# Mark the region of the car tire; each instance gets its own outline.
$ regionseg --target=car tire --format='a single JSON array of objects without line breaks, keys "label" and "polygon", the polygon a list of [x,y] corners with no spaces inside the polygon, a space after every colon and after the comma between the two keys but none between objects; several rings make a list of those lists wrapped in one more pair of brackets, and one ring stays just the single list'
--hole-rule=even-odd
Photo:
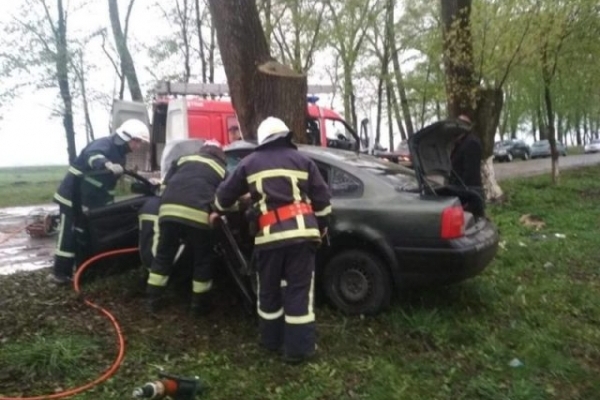
[{"label": "car tire", "polygon": [[326,265],[323,277],[323,289],[330,302],[338,309],[347,315],[375,315],[390,305],[392,291],[390,275],[386,266],[379,258],[368,252],[360,250],[345,250],[332,258]]}]

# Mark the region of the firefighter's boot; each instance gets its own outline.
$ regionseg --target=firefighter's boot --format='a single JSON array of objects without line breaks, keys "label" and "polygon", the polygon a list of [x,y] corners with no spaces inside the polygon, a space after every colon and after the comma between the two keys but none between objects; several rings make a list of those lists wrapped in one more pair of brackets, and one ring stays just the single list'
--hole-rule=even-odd
[{"label": "firefighter's boot", "polygon": [[157,312],[164,307],[164,297],[165,287],[148,284],[146,288],[146,307],[148,312],[153,314]]},{"label": "firefighter's boot", "polygon": [[191,307],[191,311],[194,316],[204,316],[209,314],[212,310],[212,297],[210,292],[205,292],[203,293],[193,293],[192,298]]}]

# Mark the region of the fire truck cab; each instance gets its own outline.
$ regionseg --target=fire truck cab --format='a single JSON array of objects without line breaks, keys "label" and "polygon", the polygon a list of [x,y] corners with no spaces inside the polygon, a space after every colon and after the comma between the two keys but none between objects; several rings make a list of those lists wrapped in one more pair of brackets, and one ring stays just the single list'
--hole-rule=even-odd
[{"label": "fire truck cab", "polygon": [[[152,118],[150,122],[146,103],[116,100],[113,104],[111,123],[113,130],[128,118],[136,118],[149,125],[151,136],[151,142],[146,152],[132,160],[128,160],[128,164],[133,164],[137,170],[154,171],[159,170],[161,157],[165,144],[173,140],[190,138],[215,139],[224,144],[229,144],[228,129],[233,126],[239,126],[235,110],[230,100],[221,100],[228,92],[227,85],[213,84],[198,84],[167,82],[159,82],[154,90],[154,98],[152,104]],[[355,131],[335,111],[318,105],[316,93],[330,93],[333,87],[320,85],[314,86],[309,85],[308,91],[310,95],[307,100],[307,134],[309,144],[358,151],[360,146],[360,141]],[[247,133],[241,131],[242,137]]]}]

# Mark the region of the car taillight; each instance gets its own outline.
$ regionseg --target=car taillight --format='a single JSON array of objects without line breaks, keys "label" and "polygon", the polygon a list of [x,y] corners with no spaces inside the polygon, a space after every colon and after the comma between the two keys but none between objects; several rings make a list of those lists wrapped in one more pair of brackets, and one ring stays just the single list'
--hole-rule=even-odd
[{"label": "car taillight", "polygon": [[452,239],[464,236],[464,212],[462,206],[453,206],[447,208],[443,210],[441,220],[441,239]]}]

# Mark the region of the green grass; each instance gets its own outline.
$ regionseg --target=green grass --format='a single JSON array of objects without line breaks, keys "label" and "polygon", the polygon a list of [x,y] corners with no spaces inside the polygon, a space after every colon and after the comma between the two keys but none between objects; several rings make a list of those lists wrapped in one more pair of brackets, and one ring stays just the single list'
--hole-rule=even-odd
[{"label": "green grass", "polygon": [[52,197],[62,179],[63,179],[67,166],[41,166],[37,167],[28,167],[0,168],[0,207],[22,206],[29,205],[46,204],[52,202]]},{"label": "green grass", "polygon": [[[288,366],[258,350],[256,326],[223,291],[215,314],[195,321],[185,311],[185,303],[175,296],[172,304],[155,319],[144,313],[142,298],[130,296],[136,271],[85,288],[90,297],[112,310],[121,323],[127,339],[126,359],[114,378],[77,399],[126,399],[133,387],[157,377],[157,366],[184,376],[198,375],[206,387],[204,399],[401,399],[419,400],[466,399],[496,400],[595,399],[600,391],[600,275],[599,259],[600,171],[594,167],[562,173],[560,187],[551,186],[548,176],[502,182],[508,198],[505,204],[492,206],[489,212],[502,234],[502,246],[494,262],[477,278],[450,287],[399,293],[391,309],[375,318],[347,318],[324,305],[317,307],[319,356],[314,363],[297,367]],[[111,328],[95,311],[86,309],[71,292],[55,292],[43,284],[43,273],[0,277],[0,299],[6,299],[0,314],[0,340],[5,348],[30,333],[65,341],[67,335],[95,338],[96,356],[77,360],[62,354],[67,364],[79,363],[68,382],[80,384],[93,379],[108,366],[116,353]],[[24,394],[52,392],[61,374],[43,364],[36,371],[46,371]],[[6,368],[0,366],[0,397],[21,392],[5,378]],[[523,214],[533,214],[546,222],[539,232],[518,222]],[[522,366],[509,366],[513,359],[519,360]],[[22,362],[20,368],[25,371],[29,362]],[[43,347],[36,351],[47,354]]]}]

